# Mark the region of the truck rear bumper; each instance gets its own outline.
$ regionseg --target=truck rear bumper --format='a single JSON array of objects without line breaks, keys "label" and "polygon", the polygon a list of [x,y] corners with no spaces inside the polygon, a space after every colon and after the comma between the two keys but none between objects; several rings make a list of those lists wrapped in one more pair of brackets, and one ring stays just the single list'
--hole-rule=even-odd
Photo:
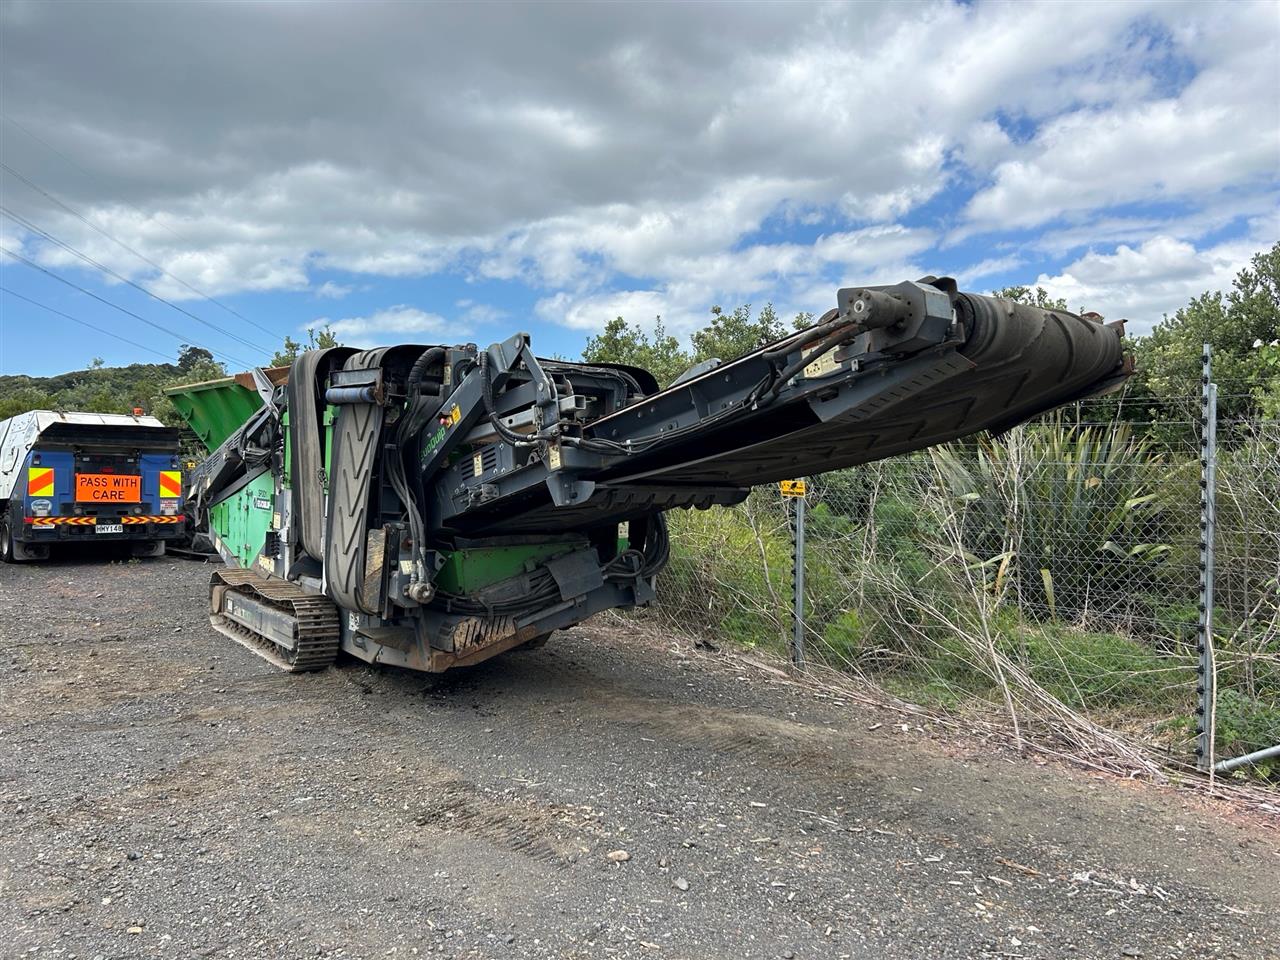
[{"label": "truck rear bumper", "polygon": [[15,540],[31,543],[134,541],[170,540],[180,538],[185,530],[186,521],[184,516],[165,517],[132,517],[110,518],[77,517],[27,518],[21,527],[14,530]]}]

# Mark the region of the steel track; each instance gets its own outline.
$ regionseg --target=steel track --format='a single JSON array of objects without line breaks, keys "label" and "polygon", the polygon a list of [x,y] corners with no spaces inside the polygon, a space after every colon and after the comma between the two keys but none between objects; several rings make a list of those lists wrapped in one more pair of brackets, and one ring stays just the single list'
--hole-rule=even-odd
[{"label": "steel track", "polygon": [[[333,663],[339,648],[339,610],[329,598],[307,592],[292,582],[276,578],[265,578],[248,569],[227,568],[214,572],[211,583],[210,622],[216,630],[267,660],[280,669],[292,673],[324,670]],[[295,622],[295,647],[290,650],[234,621],[222,612],[223,599],[228,592],[254,597],[288,613]]]}]

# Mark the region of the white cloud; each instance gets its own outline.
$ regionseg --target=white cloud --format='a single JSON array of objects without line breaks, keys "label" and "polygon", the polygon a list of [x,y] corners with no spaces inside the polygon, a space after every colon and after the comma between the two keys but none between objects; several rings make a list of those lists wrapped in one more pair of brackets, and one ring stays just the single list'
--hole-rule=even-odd
[{"label": "white cloud", "polygon": [[1017,149],[1009,136],[997,121],[988,119],[979,121],[963,133],[958,148],[958,155],[970,169],[986,171],[993,169],[1001,162],[1011,157]]},{"label": "white cloud", "polygon": [[1235,276],[1264,243],[1256,235],[1198,250],[1192,243],[1166,236],[1156,236],[1135,247],[1121,245],[1111,254],[1088,252],[1055,275],[1042,274],[1034,281],[1053,296],[1065,298],[1072,309],[1095,310],[1110,319],[1127,319],[1129,334],[1146,334],[1165,314],[1171,314],[1201,292],[1229,289]]},{"label": "white cloud", "polygon": [[560,293],[539,301],[535,308],[538,315],[548,321],[560,323],[575,329],[595,332],[616,316],[646,327],[651,326],[656,317],[662,316],[668,326],[689,327],[696,324],[693,318],[682,315],[672,317],[670,312],[672,305],[667,295],[656,290],[635,290],[599,294],[578,298],[565,293]]},{"label": "white cloud", "polygon": [[846,268],[876,269],[889,262],[897,262],[916,255],[933,246],[937,238],[933,231],[920,228],[909,228],[894,224],[821,236],[813,246],[813,255],[824,261]]},{"label": "white cloud", "polygon": [[[8,114],[76,162],[70,166],[6,123],[5,159],[151,259],[210,293],[311,289],[313,269],[407,278],[447,271],[533,286],[545,315],[593,330],[617,311],[638,319],[660,312],[677,328],[703,322],[708,304],[771,300],[781,308],[821,310],[836,286],[941,272],[940,236],[1055,223],[1041,246],[1059,256],[1120,243],[1138,252],[1156,236],[1195,244],[1229,198],[1239,219],[1274,208],[1280,111],[1274,84],[1278,31],[1272,3],[1211,5],[1164,3],[891,3],[610,6],[591,18],[572,7],[381,5],[35,5],[4,8],[0,61]],[[5,202],[107,265],[175,299],[195,296],[6,175]],[[978,190],[965,212],[926,228],[895,223],[945,191]],[[1189,208],[1180,218],[1109,211],[1110,205],[1173,199]],[[817,226],[827,232],[810,243],[759,239],[776,222]],[[961,274],[978,280],[1011,259],[996,252]],[[462,319],[477,323],[501,319],[489,309],[467,306]],[[1169,77],[1188,63],[1198,73],[1183,90]],[[313,295],[334,298],[343,285],[326,282]],[[67,255],[44,251],[45,262],[70,266]],[[334,51],[341,51],[347,70],[332,71]]]},{"label": "white cloud", "polygon": [[470,327],[477,327],[496,323],[508,316],[507,311],[490,304],[478,303],[468,300],[461,300],[456,304],[461,309],[460,318],[464,324]]},{"label": "white cloud", "polygon": [[342,299],[349,295],[356,288],[350,286],[339,284],[332,281],[325,281],[315,290],[313,295],[318,298],[325,299]]},{"label": "white cloud", "polygon": [[669,278],[656,287],[619,291],[562,291],[538,302],[537,311],[542,318],[578,329],[596,331],[616,315],[648,327],[659,314],[669,330],[683,335],[707,323],[709,305],[772,302],[784,317],[802,311],[821,313],[833,305],[836,286],[895,282],[920,275],[923,271],[909,260],[932,245],[936,237],[931,231],[894,224],[820,235],[813,243],[756,244],[737,250],[699,256],[667,255],[657,276]]},{"label": "white cloud", "polygon": [[1034,227],[1065,214],[1094,210],[1115,204],[1200,198],[1228,188],[1233,191],[1275,183],[1280,155],[1280,90],[1276,85],[1280,43],[1275,6],[1239,3],[1217,7],[1213,17],[1201,17],[1194,23],[1194,40],[1182,52],[1201,61],[1213,55],[1215,46],[1230,37],[1230,57],[1201,63],[1202,70],[1179,95],[1118,105],[1089,106],[1062,114],[1043,125],[1029,144],[994,169],[994,182],[971,199],[966,212],[978,228]]},{"label": "white cloud", "polygon": [[[1168,236],[1190,241],[1222,230],[1238,220],[1255,218],[1260,212],[1280,210],[1280,194],[1273,189],[1255,192],[1229,193],[1212,198],[1195,209],[1165,216],[1147,215],[1089,217],[1071,225],[1053,229],[1039,235],[1033,242],[1036,249],[1058,257],[1083,248],[1124,243],[1132,245],[1154,236]],[[1264,247],[1271,242],[1260,234],[1257,238]]]},{"label": "white cloud", "polygon": [[984,259],[980,262],[956,271],[955,278],[961,287],[970,288],[974,286],[977,281],[999,274],[1006,273],[1018,269],[1027,261],[1021,256],[1016,254]]},{"label": "white cloud", "polygon": [[401,339],[406,335],[435,334],[450,330],[456,340],[457,336],[457,325],[451,325],[441,316],[404,305],[398,305],[374,312],[366,316],[349,317],[336,320],[321,318],[307,326],[311,328],[330,327],[337,338],[344,343],[357,346],[372,346]]}]

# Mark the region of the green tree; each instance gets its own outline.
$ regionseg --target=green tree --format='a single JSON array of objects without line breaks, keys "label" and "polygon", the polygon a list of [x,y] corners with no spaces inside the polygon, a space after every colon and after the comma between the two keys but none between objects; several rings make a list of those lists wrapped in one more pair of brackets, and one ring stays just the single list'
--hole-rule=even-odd
[{"label": "green tree", "polygon": [[35,387],[22,387],[15,390],[3,392],[0,396],[0,420],[5,420],[32,410],[56,408],[55,399],[46,392]]},{"label": "green tree", "polygon": [[282,349],[276,352],[267,366],[274,367],[289,366],[303,351],[315,349],[326,349],[342,345],[330,327],[327,323],[319,332],[315,327],[307,328],[307,340],[305,344],[295,340],[289,336],[285,336]]},{"label": "green tree", "polygon": [[109,413],[129,413],[137,407],[170,423],[179,422],[162,393],[163,388],[170,385],[219,378],[226,375],[223,366],[196,354],[186,371],[177,364],[133,364],[121,367],[95,366],[50,377],[31,377],[23,375],[0,376],[0,420],[33,409]]},{"label": "green tree", "polygon": [[1016,302],[1037,307],[1048,310],[1056,310],[1069,311],[1067,301],[1063,298],[1052,298],[1043,287],[1032,288],[1024,285],[1015,285],[1003,288],[997,291],[993,291],[991,295],[995,297],[1012,300]]},{"label": "green tree", "polygon": [[202,362],[214,362],[214,356],[211,351],[201,347],[186,344],[182,344],[179,351],[178,365],[181,370],[188,371]]},{"label": "green tree", "polygon": [[1181,400],[1198,392],[1204,342],[1211,345],[1213,377],[1219,385],[1219,413],[1226,418],[1257,416],[1260,396],[1275,392],[1276,372],[1268,346],[1280,339],[1280,242],[1267,251],[1259,252],[1234,280],[1230,292],[1205,292],[1156,325],[1150,335],[1135,342],[1136,361],[1142,385],[1155,400]]},{"label": "green tree", "polygon": [[1268,419],[1280,419],[1280,341],[1258,345],[1258,364],[1261,376],[1259,382],[1254,391],[1256,401],[1261,415]]},{"label": "green tree", "polygon": [[629,324],[621,317],[617,317],[607,323],[603,331],[597,336],[589,337],[582,356],[585,361],[598,363],[607,362],[631,365],[647,370],[655,376],[660,386],[668,385],[692,362],[689,354],[682,349],[677,338],[667,332],[660,315],[656,320],[652,337],[639,326]]},{"label": "green tree", "polygon": [[727,362],[781,337],[787,332],[783,323],[771,304],[766,304],[756,317],[752,317],[750,304],[745,304],[727,313],[719,305],[711,308],[712,320],[708,325],[693,333],[694,363],[714,358]]}]

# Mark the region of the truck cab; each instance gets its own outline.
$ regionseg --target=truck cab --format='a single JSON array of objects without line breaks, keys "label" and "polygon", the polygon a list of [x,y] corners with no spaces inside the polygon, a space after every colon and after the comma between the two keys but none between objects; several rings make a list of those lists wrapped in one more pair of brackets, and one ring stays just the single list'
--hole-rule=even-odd
[{"label": "truck cab", "polygon": [[0,558],[7,562],[45,559],[54,544],[82,544],[86,542],[127,542],[135,556],[160,556],[167,542],[184,535],[183,479],[179,463],[179,433],[153,417],[37,410],[0,422]]}]

